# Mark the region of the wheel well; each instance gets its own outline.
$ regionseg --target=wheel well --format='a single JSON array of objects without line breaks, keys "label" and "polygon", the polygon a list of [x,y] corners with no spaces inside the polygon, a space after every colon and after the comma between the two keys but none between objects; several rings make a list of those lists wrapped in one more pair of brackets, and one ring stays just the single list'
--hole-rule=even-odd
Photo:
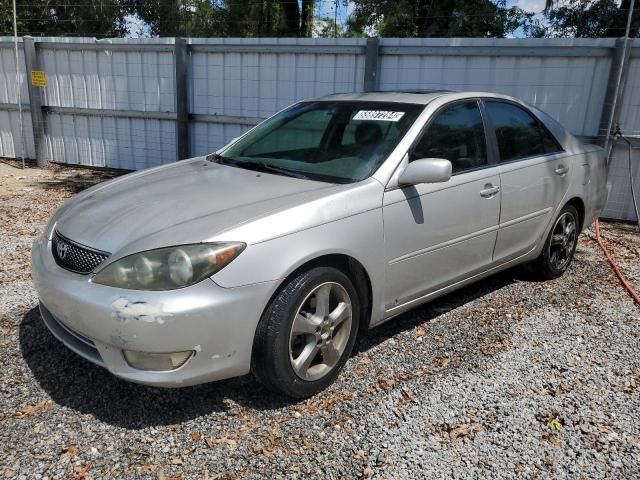
[{"label": "wheel well", "polygon": [[[321,266],[327,266],[335,268],[341,271],[349,277],[353,283],[358,295],[360,302],[360,309],[362,313],[360,327],[364,330],[368,329],[371,314],[372,304],[372,289],[370,277],[362,264],[357,260],[349,255],[341,254],[328,254],[313,259],[305,263],[289,274],[281,284],[281,288],[287,284],[289,280],[310,269]],[[273,295],[274,298],[280,290],[280,288]]]},{"label": "wheel well", "polygon": [[574,197],[568,201],[565,205],[572,205],[578,212],[579,216],[580,228],[580,232],[582,229],[585,217],[585,209],[584,202],[578,197]]}]

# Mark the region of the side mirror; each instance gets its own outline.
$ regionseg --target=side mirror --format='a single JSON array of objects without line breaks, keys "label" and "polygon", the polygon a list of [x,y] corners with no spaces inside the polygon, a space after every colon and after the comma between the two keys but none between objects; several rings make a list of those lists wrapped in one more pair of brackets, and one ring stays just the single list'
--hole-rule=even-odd
[{"label": "side mirror", "polygon": [[398,178],[398,183],[402,185],[413,185],[423,183],[437,183],[446,182],[451,178],[452,172],[452,165],[449,160],[437,158],[425,158],[416,160],[407,165]]}]

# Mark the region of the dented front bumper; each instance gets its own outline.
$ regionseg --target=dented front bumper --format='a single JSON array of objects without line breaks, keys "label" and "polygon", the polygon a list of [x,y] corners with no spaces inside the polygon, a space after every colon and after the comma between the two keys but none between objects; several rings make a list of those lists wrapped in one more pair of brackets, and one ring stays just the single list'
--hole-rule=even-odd
[{"label": "dented front bumper", "polygon": [[[62,269],[54,261],[49,240],[43,236],[34,241],[32,252],[32,277],[40,299],[43,319],[51,332],[69,348],[89,360],[106,368],[116,376],[139,383],[167,387],[187,386],[247,374],[250,370],[251,352],[254,334],[259,319],[275,287],[273,281],[233,288],[222,288],[209,279],[183,289],[156,292],[126,290],[92,283],[89,275],[79,275]],[[169,371],[146,371],[133,368],[124,360],[123,349],[159,353],[193,350],[195,354],[180,368]]]}]

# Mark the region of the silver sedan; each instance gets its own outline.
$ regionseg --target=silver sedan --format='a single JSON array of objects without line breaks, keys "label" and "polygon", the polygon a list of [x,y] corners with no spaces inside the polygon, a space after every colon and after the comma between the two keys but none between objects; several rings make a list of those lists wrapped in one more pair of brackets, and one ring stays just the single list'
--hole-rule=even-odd
[{"label": "silver sedan", "polygon": [[343,94],[300,102],[276,114],[214,154],[129,174],[87,190],[62,204],[32,248],[32,269],[43,319],[53,334],[72,350],[124,380],[173,388],[253,373],[267,387],[297,398],[313,395],[333,382],[349,357],[358,332],[374,327],[420,304],[513,265],[526,263],[541,277],[551,279],[562,275],[571,263],[579,233],[597,217],[606,200],[606,166],[601,148],[579,142],[548,115],[514,98],[489,93],[440,91],[426,93],[394,92]]}]

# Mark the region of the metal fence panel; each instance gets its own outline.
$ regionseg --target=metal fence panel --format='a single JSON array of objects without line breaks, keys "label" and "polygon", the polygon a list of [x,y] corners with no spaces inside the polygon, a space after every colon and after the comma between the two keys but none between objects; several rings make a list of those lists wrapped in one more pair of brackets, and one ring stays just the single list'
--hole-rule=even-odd
[{"label": "metal fence panel", "polygon": [[48,85],[44,90],[44,103],[51,106],[148,111],[174,111],[174,75],[173,56],[172,52],[140,51],[79,50],[50,49],[45,47],[40,50],[41,66],[48,74]]},{"label": "metal fence panel", "polygon": [[23,153],[23,143],[19,120],[19,114],[17,110],[13,110],[9,111],[0,109],[0,157],[15,158],[35,158],[35,150],[30,115],[29,110],[23,111],[23,124],[25,140],[24,145],[25,150]]},{"label": "metal fence panel", "polygon": [[[15,53],[12,45],[0,46],[0,103],[17,104],[16,93],[16,74]],[[28,95],[27,86],[24,80],[24,57],[21,45],[18,52],[19,56],[20,67],[19,71],[20,93],[21,100],[23,104],[28,104],[29,100]]]},{"label": "metal fence panel", "polygon": [[147,168],[175,161],[175,126],[173,121],[135,118],[120,118],[79,115],[51,114],[47,120],[48,124],[45,140],[50,159],[59,159],[64,163],[135,170]]},{"label": "metal fence panel", "polygon": [[621,103],[620,106],[620,116],[619,120],[621,127],[625,133],[636,136],[640,136],[640,39],[634,39],[632,54],[629,60],[629,68]]},{"label": "metal fence panel", "polygon": [[[29,101],[27,86],[25,80],[24,58],[21,43],[18,50],[20,68],[18,70],[19,89],[16,88],[16,68],[15,53],[13,45],[6,43],[0,46],[0,105],[5,104],[0,107],[0,157],[19,158],[23,156],[34,159],[35,155],[34,141],[28,105]],[[20,127],[18,107],[18,90],[23,109],[24,143]],[[27,150],[23,152],[23,145]]]},{"label": "metal fence panel", "polygon": [[590,39],[586,42],[578,39],[381,39],[380,88],[384,90],[403,89],[443,89],[489,91],[511,95],[534,104],[554,117],[575,134],[586,136],[597,135],[599,118],[602,107],[611,60],[605,53],[614,46],[614,39]]},{"label": "metal fence panel", "polygon": [[[628,145],[623,141],[619,140],[615,145],[613,152],[610,166],[608,179],[609,195],[607,204],[602,214],[603,217],[624,220],[636,221],[636,217],[632,202],[629,165],[629,152]],[[640,193],[640,139],[631,139],[632,144],[631,157],[631,171],[633,175],[635,188],[637,197]],[[640,201],[639,197],[636,201]]]},{"label": "metal fence panel", "polygon": [[[265,43],[265,39],[208,39],[191,41],[192,50],[189,67],[190,89],[189,87],[190,113],[200,114],[266,117],[294,102],[306,98],[325,95],[330,93],[362,90],[364,70],[364,40],[341,41],[322,39],[269,39],[270,43]],[[329,47],[346,47],[343,54],[339,48],[333,51]]]},{"label": "metal fence panel", "polygon": [[[172,51],[144,51],[145,43],[136,50],[109,49],[108,45],[100,49],[86,48],[65,49],[55,42],[43,42],[39,51],[41,68],[47,72],[48,84],[44,89],[44,102],[47,106],[80,109],[97,109],[142,112],[175,112],[174,91],[174,63]],[[62,114],[54,111],[48,115],[45,137],[46,150],[51,161],[90,166],[136,169],[146,168],[175,160],[175,135],[173,122],[141,118],[122,118],[84,114]]]}]

